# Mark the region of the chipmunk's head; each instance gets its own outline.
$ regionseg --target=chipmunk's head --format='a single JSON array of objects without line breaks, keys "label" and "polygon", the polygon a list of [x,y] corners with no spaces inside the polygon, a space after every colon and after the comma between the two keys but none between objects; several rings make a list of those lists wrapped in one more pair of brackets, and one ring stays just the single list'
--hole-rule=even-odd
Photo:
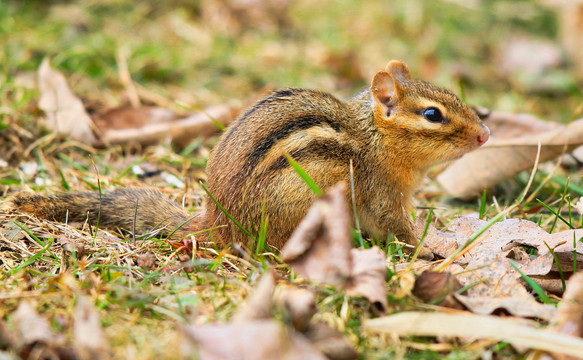
[{"label": "chipmunk's head", "polygon": [[402,62],[393,60],[389,62],[385,70],[377,73],[372,80],[371,90],[375,103],[375,125],[387,137],[386,141],[390,142],[392,146],[401,147],[412,159],[429,166],[445,161],[458,158],[464,154],[484,144],[489,139],[489,130],[482,122],[475,112],[463,103],[458,97],[448,90],[437,87],[429,83],[412,79],[407,66]]}]

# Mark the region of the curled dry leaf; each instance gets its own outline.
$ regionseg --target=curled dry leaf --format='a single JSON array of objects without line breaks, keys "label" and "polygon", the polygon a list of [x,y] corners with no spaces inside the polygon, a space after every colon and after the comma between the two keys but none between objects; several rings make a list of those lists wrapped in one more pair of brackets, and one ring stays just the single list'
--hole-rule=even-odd
[{"label": "curled dry leaf", "polygon": [[[553,320],[550,329],[562,334],[579,337],[583,337],[583,273],[579,272],[571,277],[567,284],[567,288],[558,309],[556,316]],[[550,354],[554,360],[572,360],[579,359],[581,357],[571,356],[554,352]],[[540,357],[542,359],[550,359],[551,357],[545,355]]]},{"label": "curled dry leaf", "polygon": [[[557,285],[560,279],[554,259],[548,248],[553,249],[563,271],[572,271],[574,254],[578,269],[583,265],[583,244],[579,241],[583,236],[583,230],[567,230],[553,234],[549,234],[533,222],[520,219],[507,219],[493,225],[478,239],[478,243],[456,262],[466,268],[457,277],[463,286],[472,285],[465,295],[456,298],[469,309],[478,313],[487,314],[503,309],[514,315],[533,317],[549,320],[554,316],[555,309],[537,302],[525,287],[521,275],[510,265],[510,260],[514,261],[523,273],[534,278],[545,277],[545,283]],[[459,247],[463,246],[469,237],[486,225],[486,221],[471,217],[457,217],[449,226],[450,234],[428,231],[426,245],[436,253],[441,251],[445,254],[452,251],[451,242],[454,238]],[[528,255],[522,248],[534,249],[534,254]],[[550,276],[555,276],[556,281],[552,282]],[[554,290],[560,290],[555,286]]]},{"label": "curled dry leaf", "polygon": [[346,286],[347,292],[350,296],[360,295],[364,297],[373,304],[378,311],[383,312],[387,309],[388,304],[387,299],[385,283],[386,273],[386,261],[384,253],[377,247],[375,246],[369,249],[351,249],[352,266],[350,278]]},{"label": "curled dry leaf", "polygon": [[295,329],[302,332],[306,330],[311,319],[317,311],[315,295],[313,291],[295,286],[282,285],[277,288],[274,299],[276,304],[281,310],[285,322],[292,324]]},{"label": "curled dry leaf", "polygon": [[11,320],[17,332],[17,345],[13,344],[14,349],[18,351],[21,358],[28,359],[30,354],[34,353],[37,358],[44,359],[73,359],[74,355],[72,351],[65,347],[65,339],[52,331],[47,320],[37,313],[33,306],[27,302],[23,301],[12,316]]},{"label": "curled dry leaf", "polygon": [[[452,254],[457,250],[458,246],[456,239],[456,235],[454,234],[438,231],[433,224],[429,224],[424,240],[424,246],[431,250],[432,253],[443,258],[446,258]],[[421,222],[417,222],[415,225],[415,233],[419,239],[422,237],[425,230],[425,224]]]},{"label": "curled dry leaf", "polygon": [[537,318],[549,321],[555,317],[556,311],[555,307],[551,305],[542,304],[530,297],[487,297],[473,296],[473,297],[455,294],[455,299],[464,305],[470,311],[477,314],[490,315],[488,314],[508,313],[516,316],[528,318]]},{"label": "curled dry leaf", "polygon": [[13,332],[8,329],[4,321],[0,320],[0,349],[10,349],[13,347],[17,345],[18,341],[16,337],[13,333]]},{"label": "curled dry leaf", "polygon": [[363,325],[364,329],[371,332],[389,334],[401,336],[443,336],[484,338],[508,342],[515,346],[538,349],[576,356],[583,354],[583,339],[573,336],[557,333],[551,330],[535,328],[539,324],[527,325],[512,318],[507,318],[479,315],[468,313],[455,314],[420,312],[406,312],[393,315],[365,321]]},{"label": "curled dry leaf", "polygon": [[319,200],[318,198],[293,233],[281,251],[281,258],[286,262],[299,274],[316,282],[337,285],[343,285],[350,275],[351,264],[350,251],[351,247],[350,220],[348,208],[344,194],[346,185],[342,182],[329,189]]},{"label": "curled dry leaf", "polygon": [[50,65],[49,59],[45,57],[38,71],[38,79],[40,91],[39,108],[45,112],[47,121],[47,126],[51,131],[69,136],[74,139],[90,144],[94,144],[96,139],[92,131],[93,123],[86,111],[81,101],[70,89],[64,76],[59,72],[53,69]]},{"label": "curled dry leaf", "polygon": [[233,322],[244,322],[252,320],[267,319],[271,318],[272,314],[272,301],[275,284],[275,274],[269,269],[261,278],[253,293],[242,307],[238,309],[233,318]]},{"label": "curled dry leaf", "polygon": [[558,309],[557,315],[553,322],[553,328],[560,332],[579,337],[583,337],[583,272],[579,272],[571,277],[567,284],[565,293]]},{"label": "curled dry leaf", "polygon": [[182,118],[170,109],[150,106],[133,107],[124,105],[104,111],[92,117],[88,115],[81,100],[71,91],[63,74],[51,68],[49,60],[45,59],[39,68],[38,73],[40,93],[39,108],[45,112],[47,119],[47,127],[53,132],[66,135],[75,140],[96,146],[134,142],[149,145],[170,137],[178,146],[185,146],[198,136],[207,136],[217,132],[219,128],[216,123],[226,126],[235,116],[238,108],[227,105],[221,105],[213,106]]},{"label": "curled dry leaf", "polygon": [[148,270],[149,270],[153,269],[156,264],[156,258],[154,254],[149,251],[145,253],[137,256],[137,265],[142,268]]},{"label": "curled dry leaf", "polygon": [[490,140],[486,145],[466,155],[452,164],[438,176],[437,180],[450,195],[463,198],[479,195],[485,188],[489,188],[501,181],[513,176],[523,170],[532,169],[537,156],[538,143],[540,140],[541,146],[540,162],[550,160],[583,144],[583,119],[577,120],[565,125],[549,122],[545,122],[530,115],[499,112],[492,112],[485,121],[492,133]]},{"label": "curled dry leaf", "polygon": [[238,360],[250,359],[265,360],[297,360],[301,359],[312,360],[326,360],[325,356],[319,351],[301,334],[287,328],[273,320],[255,320],[250,322],[240,323],[234,323],[223,325],[214,325],[198,326],[190,325],[182,328],[185,338],[186,356],[197,358],[203,360],[221,360],[225,359]]},{"label": "curled dry leaf", "polygon": [[207,108],[203,111],[181,118],[170,110],[157,107],[145,107],[133,108],[124,106],[109,110],[93,118],[100,129],[100,144],[121,144],[129,142],[135,142],[145,145],[153,144],[167,138],[172,138],[173,142],[180,146],[185,146],[198,136],[208,136],[218,131],[217,122],[225,126],[234,118],[235,112],[233,108],[227,105],[218,105]]},{"label": "curled dry leaf", "polygon": [[304,334],[318,350],[322,352],[329,360],[348,360],[357,359],[359,354],[350,344],[346,339],[344,335],[339,331],[322,322],[317,322],[311,324]]},{"label": "curled dry leaf", "polygon": [[458,290],[462,289],[462,286],[453,274],[446,272],[441,272],[425,271],[416,279],[414,288],[412,293],[425,302],[442,306],[461,309],[462,308],[457,301],[453,297]]},{"label": "curled dry leaf", "polygon": [[291,265],[294,270],[303,276],[317,282],[341,286],[345,286],[349,295],[360,295],[366,298],[380,311],[384,311],[387,306],[385,283],[386,269],[385,257],[381,250],[377,247],[365,250],[352,249],[351,236],[349,228],[351,222],[348,207],[345,196],[345,183],[339,183],[328,190],[324,196],[315,202],[306,216],[298,226],[282,250],[281,255],[283,260]]},{"label": "curled dry leaf", "polygon": [[85,296],[80,296],[77,301],[75,309],[74,320],[74,347],[76,352],[80,359],[85,360],[89,360],[106,359],[110,358],[108,343],[104,336],[96,309],[95,309],[91,300]]}]

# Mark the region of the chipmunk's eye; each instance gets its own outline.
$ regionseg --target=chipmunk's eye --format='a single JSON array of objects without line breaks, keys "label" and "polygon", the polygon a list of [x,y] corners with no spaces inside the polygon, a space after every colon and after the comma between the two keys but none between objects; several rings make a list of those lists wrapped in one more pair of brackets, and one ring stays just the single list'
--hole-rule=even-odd
[{"label": "chipmunk's eye", "polygon": [[422,111],[424,118],[430,122],[437,123],[443,123],[446,121],[445,120],[439,109],[438,109],[434,107],[430,107]]}]

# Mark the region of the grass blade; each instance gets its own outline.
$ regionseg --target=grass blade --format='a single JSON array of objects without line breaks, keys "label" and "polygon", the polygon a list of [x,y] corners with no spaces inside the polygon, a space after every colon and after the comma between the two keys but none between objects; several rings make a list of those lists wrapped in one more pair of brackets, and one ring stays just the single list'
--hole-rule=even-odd
[{"label": "grass blade", "polygon": [[[553,224],[549,233],[552,233],[552,231],[554,228],[554,224],[556,223],[556,219],[560,219],[563,222],[571,228],[569,229],[575,229],[569,222],[560,215],[560,213],[556,211],[555,211],[539,199],[536,199],[539,203],[554,215],[556,216],[555,222]],[[559,212],[561,210],[560,209],[561,205],[559,208]]]},{"label": "grass blade", "polygon": [[560,263],[553,249],[545,242],[544,243],[545,245],[553,257],[554,261],[557,266],[561,280],[563,293],[564,291],[565,293],[566,286],[564,274]]},{"label": "grass blade", "polygon": [[306,183],[315,194],[319,196],[323,194],[323,192],[313,180],[305,171],[289,154],[285,153],[283,155],[294,169]]},{"label": "grass blade", "polygon": [[226,216],[242,231],[247,235],[252,238],[254,238],[254,236],[229,214],[226,210],[212,195],[205,185],[201,182],[200,181],[200,185],[209,197]]},{"label": "grass blade", "polygon": [[488,190],[484,189],[481,199],[480,203],[479,212],[479,219],[483,219],[485,214],[486,204],[487,191]]},{"label": "grass blade", "polygon": [[521,276],[528,284],[537,294],[540,298],[542,302],[547,304],[551,303],[551,302],[550,298],[546,295],[545,291],[533,280],[521,271],[518,267],[514,261],[510,260],[509,261],[511,265]]},{"label": "grass blade", "polygon": [[5,278],[9,277],[13,275],[17,272],[21,270],[30,265],[40,258],[47,250],[48,252],[50,247],[53,243],[53,242],[52,238],[41,250],[32,256],[24,262],[10,270],[5,276]]}]

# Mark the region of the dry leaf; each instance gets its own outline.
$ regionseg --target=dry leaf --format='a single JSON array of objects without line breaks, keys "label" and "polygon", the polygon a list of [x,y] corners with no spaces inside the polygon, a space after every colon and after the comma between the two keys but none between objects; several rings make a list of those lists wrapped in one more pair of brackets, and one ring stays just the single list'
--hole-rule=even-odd
[{"label": "dry leaf", "polygon": [[114,130],[138,128],[151,124],[169,122],[177,119],[178,115],[169,109],[151,106],[147,106],[133,107],[129,105],[124,105],[109,109],[97,115],[93,116],[93,120],[98,128],[101,132],[106,132],[110,130]]},{"label": "dry leaf", "polygon": [[64,347],[65,343],[65,338],[53,333],[47,320],[38,314],[32,305],[25,301],[22,301],[19,306],[12,316],[11,319],[17,332],[18,341],[18,345],[14,346],[18,351],[21,358],[28,359],[31,354],[40,359],[73,359],[74,355],[72,351]]},{"label": "dry leaf", "polygon": [[208,136],[219,131],[216,121],[224,126],[228,124],[235,116],[233,108],[227,105],[218,105],[207,108],[203,111],[181,118],[168,109],[156,107],[144,107],[136,108],[122,107],[110,110],[94,118],[99,127],[101,134],[101,143],[106,144],[121,144],[129,142],[135,142],[145,145],[156,143],[167,138],[172,138],[174,143],[180,146],[185,146],[198,136]]},{"label": "dry leaf", "polygon": [[154,254],[149,251],[145,253],[137,256],[137,265],[142,268],[148,270],[149,270],[153,269],[156,264],[156,258]]},{"label": "dry leaf", "polygon": [[[185,146],[198,136],[208,136],[219,131],[218,123],[225,126],[235,117],[237,109],[227,105],[219,105],[210,107],[201,111],[182,118],[169,109],[149,106],[136,107],[122,106],[107,110],[91,118],[87,113],[82,102],[70,89],[64,76],[59,72],[51,68],[49,60],[45,59],[39,69],[39,86],[41,94],[39,101],[39,107],[45,112],[47,119],[47,127],[53,132],[66,135],[73,139],[92,145],[99,146],[134,142],[146,145],[153,144],[170,137],[177,146]],[[96,138],[93,132],[94,127],[100,138]]]},{"label": "dry leaf", "polygon": [[434,304],[441,306],[461,309],[462,307],[457,303],[453,297],[458,290],[462,289],[462,286],[453,274],[446,272],[442,272],[424,271],[416,280],[412,293],[417,297],[427,303]]},{"label": "dry leaf", "polygon": [[91,300],[85,296],[80,296],[77,301],[75,309],[74,320],[74,347],[76,352],[80,359],[84,360],[91,359],[110,359],[108,345],[102,330],[97,312]]},{"label": "dry leaf", "polygon": [[[456,235],[454,234],[439,231],[430,223],[424,239],[424,247],[430,249],[432,253],[446,259],[457,250],[458,246],[456,239]],[[421,238],[425,230],[425,224],[421,222],[417,222],[414,229],[417,237]]]},{"label": "dry leaf", "polygon": [[185,346],[194,345],[199,349],[186,354],[188,356],[203,360],[246,360],[250,359],[263,360],[326,360],[325,356],[320,352],[301,334],[288,329],[273,320],[256,320],[251,322],[241,323],[235,323],[223,325],[189,326],[182,328],[186,338]]},{"label": "dry leaf", "polygon": [[498,314],[502,309],[509,314],[516,316],[528,318],[537,318],[549,321],[555,317],[556,312],[556,308],[551,305],[542,304],[531,298],[515,297],[483,297],[459,295],[455,295],[456,300],[463,304],[467,309],[474,313],[483,315]]},{"label": "dry leaf", "polygon": [[523,170],[532,169],[535,163],[539,140],[541,144],[540,162],[550,160],[583,144],[583,119],[574,121],[567,125],[545,122],[530,115],[499,112],[492,112],[485,121],[492,133],[490,140],[482,147],[466,155],[452,164],[436,178],[448,193],[454,196],[464,198],[478,195],[482,193],[484,189],[491,187],[503,180],[513,176]]},{"label": "dry leaf", "polygon": [[350,251],[352,259],[352,266],[350,278],[346,286],[347,294],[351,296],[361,295],[374,305],[377,310],[383,312],[387,309],[388,304],[387,299],[385,283],[386,273],[386,261],[384,253],[376,246],[369,249],[353,249]]},{"label": "dry leaf", "polygon": [[45,112],[47,120],[47,126],[51,131],[69,136],[73,139],[90,144],[94,144],[96,139],[92,131],[93,122],[85,110],[84,106],[79,98],[75,96],[70,89],[64,76],[59,72],[50,67],[49,59],[45,58],[39,68],[38,75],[39,85],[40,91],[39,108]]},{"label": "dry leaf", "polygon": [[271,318],[272,314],[272,301],[275,284],[275,274],[269,269],[261,278],[253,293],[244,305],[240,308],[238,310],[233,317],[233,322],[244,322],[252,320],[267,319]]},{"label": "dry leaf", "polygon": [[18,341],[14,333],[7,328],[5,323],[0,318],[0,349],[10,349],[16,346]]},{"label": "dry leaf", "polygon": [[455,314],[420,312],[407,312],[365,321],[363,327],[366,331],[403,336],[444,336],[484,338],[508,342],[515,346],[523,346],[534,349],[538,349],[576,356],[583,354],[583,339],[573,336],[557,333],[553,331],[535,328],[538,324],[531,326],[520,323],[511,318],[505,318],[472,314],[468,313]]},{"label": "dry leaf", "polygon": [[[556,280],[560,280],[552,254],[548,250],[547,245],[555,252],[563,271],[572,271],[574,254],[576,255],[577,267],[583,266],[583,244],[579,241],[583,236],[583,230],[567,230],[553,234],[549,234],[533,222],[519,219],[509,219],[494,224],[483,233],[474,247],[455,262],[465,266],[465,270],[456,277],[465,286],[472,284],[465,297],[457,297],[467,308],[478,313],[488,314],[498,309],[504,309],[513,315],[533,317],[549,320],[554,316],[555,308],[546,306],[536,302],[531,293],[525,288],[523,279],[510,264],[510,260],[514,261],[524,274],[536,279],[544,276],[546,284],[551,284],[550,276],[554,275]],[[461,248],[470,236],[486,225],[486,221],[471,217],[457,217],[449,226],[450,233],[445,233],[429,232],[426,239],[426,245],[437,253],[433,248],[441,246],[444,239],[448,241],[455,239]],[[528,255],[521,247],[531,248],[535,250],[534,255]],[[554,281],[554,291],[559,290]]]},{"label": "dry leaf", "polygon": [[322,352],[329,360],[346,360],[357,359],[359,354],[349,343],[341,332],[321,322],[310,324],[309,328],[303,334],[311,341],[315,348]]},{"label": "dry leaf", "polygon": [[350,220],[348,208],[344,194],[346,184],[340,183],[329,189],[320,199],[314,202],[308,213],[295,230],[281,251],[282,260],[290,264],[297,273],[316,282],[337,285],[343,285],[350,275],[351,265],[350,251],[351,247]]},{"label": "dry leaf", "polygon": [[[583,273],[579,272],[571,277],[567,284],[567,288],[558,309],[557,314],[550,329],[552,329],[560,333],[572,336],[583,337]],[[552,358],[556,360],[573,360],[579,357],[570,356],[556,353],[552,353]],[[546,359],[550,357],[546,356],[547,357],[540,357]]]},{"label": "dry leaf", "polygon": [[529,277],[538,284],[541,288],[550,293],[560,296],[564,291],[563,287],[563,283],[560,277],[560,273],[550,272],[549,274],[541,276],[539,275],[530,275]]},{"label": "dry leaf", "polygon": [[281,310],[285,323],[292,324],[295,329],[302,332],[306,330],[311,319],[317,311],[315,294],[312,291],[294,286],[289,286],[281,285],[276,291],[275,297],[274,301]]},{"label": "dry leaf", "polygon": [[559,305],[557,315],[553,322],[553,328],[560,332],[579,337],[583,337],[583,272],[579,272],[572,276],[567,283],[566,290],[562,300]]}]

